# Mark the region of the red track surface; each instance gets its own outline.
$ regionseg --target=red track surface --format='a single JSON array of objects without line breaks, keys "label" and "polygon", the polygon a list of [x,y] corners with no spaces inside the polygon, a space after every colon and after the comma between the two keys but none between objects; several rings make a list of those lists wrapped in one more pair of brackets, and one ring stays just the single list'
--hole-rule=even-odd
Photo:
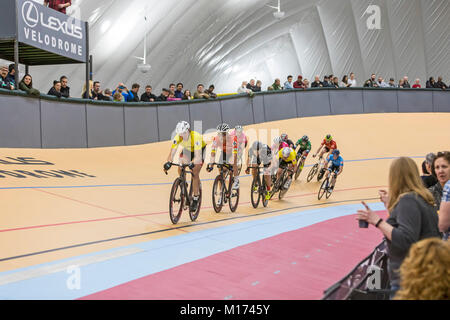
[{"label": "red track surface", "polygon": [[[89,300],[141,299],[158,300],[220,300],[227,299],[250,300],[288,300],[321,299],[324,291],[347,274],[381,242],[382,234],[372,226],[367,229],[359,229],[354,215],[331,220],[255,242],[171,269],[141,278],[83,298]],[[386,212],[381,212],[381,217],[386,218]]]}]

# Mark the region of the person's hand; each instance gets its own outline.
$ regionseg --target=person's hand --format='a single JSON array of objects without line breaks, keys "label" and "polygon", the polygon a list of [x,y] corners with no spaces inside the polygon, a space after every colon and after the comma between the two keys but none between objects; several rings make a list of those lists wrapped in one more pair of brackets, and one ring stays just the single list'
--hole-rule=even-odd
[{"label": "person's hand", "polygon": [[387,191],[385,190],[379,190],[380,200],[380,201],[384,203],[384,204],[387,209],[387,205],[389,201],[389,196]]},{"label": "person's hand", "polygon": [[362,204],[365,206],[365,210],[358,210],[356,220],[358,220],[367,221],[369,224],[376,225],[380,219],[380,217],[371,210],[363,200]]},{"label": "person's hand", "polygon": [[247,168],[245,171],[245,172],[247,175],[250,174],[250,168]]}]

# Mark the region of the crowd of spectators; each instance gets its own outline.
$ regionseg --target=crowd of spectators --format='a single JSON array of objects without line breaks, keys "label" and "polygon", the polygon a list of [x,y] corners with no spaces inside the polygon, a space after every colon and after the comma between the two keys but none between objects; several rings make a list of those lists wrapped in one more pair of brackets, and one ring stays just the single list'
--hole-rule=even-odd
[{"label": "crowd of spectators", "polygon": [[[84,84],[81,96],[71,95],[68,76],[61,76],[59,80],[55,80],[47,95],[54,96],[61,98],[80,98],[101,101],[128,102],[166,102],[199,99],[216,99],[215,86],[211,84],[206,90],[203,84],[198,84],[196,91],[192,94],[190,89],[185,89],[183,83],[176,84],[172,83],[167,88],[163,88],[159,96],[154,94],[151,85],[146,85],[143,93],[140,92],[141,87],[138,83],[133,83],[130,90],[124,83],[119,83],[117,87],[113,90],[107,88],[102,90],[100,81],[90,81],[89,90],[87,90]],[[360,87],[353,72],[349,76],[344,75],[340,81],[338,77],[333,75],[325,75],[322,81],[319,76],[315,76],[312,82],[300,75],[295,82],[293,75],[289,75],[283,85],[279,78],[275,79],[273,84],[267,87],[267,91],[275,91],[299,89],[305,90],[311,88],[349,88]],[[0,88],[11,90],[21,90],[26,92],[31,95],[39,96],[40,92],[33,87],[32,77],[29,73],[24,76],[17,87],[15,80],[15,64],[0,67]],[[362,87],[377,88],[422,88],[420,79],[416,79],[413,85],[411,85],[407,76],[399,80],[397,85],[394,78],[390,78],[389,82],[385,82],[383,77],[372,74],[370,78],[363,83]],[[237,90],[237,94],[246,94],[251,96],[255,93],[262,91],[262,81],[251,79],[249,82],[243,81]],[[445,90],[449,88],[440,76],[436,82],[432,76],[426,83],[426,88],[436,88]]]}]

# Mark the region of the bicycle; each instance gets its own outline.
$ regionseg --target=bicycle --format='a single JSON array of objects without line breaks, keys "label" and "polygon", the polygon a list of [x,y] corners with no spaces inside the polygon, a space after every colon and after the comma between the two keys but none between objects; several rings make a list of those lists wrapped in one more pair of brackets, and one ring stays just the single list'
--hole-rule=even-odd
[{"label": "bicycle", "polygon": [[[181,172],[179,177],[174,181],[171,191],[169,205],[169,215],[171,220],[173,224],[177,224],[182,214],[182,212],[189,209],[190,218],[192,222],[196,221],[199,215],[200,209],[201,208],[202,192],[201,181],[199,187],[200,190],[198,203],[197,210],[194,212],[190,209],[193,198],[193,184],[191,179],[190,189],[188,194],[188,183],[186,180],[186,173],[193,175],[193,171],[187,171],[186,168],[193,169],[193,164],[186,164],[178,165],[180,164],[171,163],[172,166],[176,166],[181,168]],[[174,210],[177,204],[179,204],[178,210]],[[169,173],[165,172],[166,176]]]},{"label": "bicycle", "polygon": [[[234,190],[233,191],[232,186],[234,182],[233,169],[233,165],[225,164],[221,164],[213,163],[211,169],[215,164],[220,172],[216,178],[213,185],[212,196],[212,200],[214,209],[216,213],[220,213],[222,209],[224,204],[229,203],[230,210],[234,213],[237,209],[239,201],[240,189]],[[229,176],[229,183],[227,188],[226,180]],[[224,168],[228,169],[226,173],[224,173]]]},{"label": "bicycle", "polygon": [[320,181],[325,173],[323,160],[323,156],[319,158],[318,161],[312,168],[308,174],[307,179],[308,184],[315,176],[319,171],[319,173],[317,179],[317,181]]},{"label": "bicycle", "polygon": [[258,166],[256,167],[248,167],[248,169],[253,168],[253,169],[257,169],[257,174],[253,180],[252,182],[251,189],[251,198],[252,206],[256,209],[257,209],[262,198],[262,203],[265,208],[268,204],[268,200],[266,198],[266,194],[267,186],[264,177],[262,179],[262,183],[261,180],[261,168],[262,167]]},{"label": "bicycle", "polygon": [[327,177],[323,182],[319,190],[318,195],[318,200],[320,200],[322,199],[324,194],[326,194],[326,199],[328,199],[330,198],[335,186],[337,178],[336,173],[332,172],[334,173],[331,173],[332,178],[331,179],[331,185],[330,182],[330,176]]},{"label": "bicycle", "polygon": [[[298,154],[297,152],[297,162],[298,164],[297,169],[295,173],[295,180],[297,180],[301,173],[304,167],[306,161],[306,157],[303,157],[303,154]],[[301,161],[298,160],[302,159],[301,160]]]},{"label": "bicycle", "polygon": [[273,188],[271,196],[271,200],[275,194],[279,192],[279,200],[282,200],[285,194],[287,193],[288,189],[285,189],[284,186],[288,180],[290,175],[294,174],[293,170],[289,169],[288,166],[285,166],[279,178],[277,180],[276,175],[276,173],[272,176]]}]

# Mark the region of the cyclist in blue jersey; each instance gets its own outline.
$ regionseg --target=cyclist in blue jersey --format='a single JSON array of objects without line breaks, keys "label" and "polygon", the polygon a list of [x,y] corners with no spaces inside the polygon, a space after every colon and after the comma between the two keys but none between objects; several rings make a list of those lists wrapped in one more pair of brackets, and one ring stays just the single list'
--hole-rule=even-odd
[{"label": "cyclist in blue jersey", "polygon": [[326,173],[325,179],[329,177],[330,172],[332,174],[332,178],[330,184],[331,185],[330,189],[333,190],[338,175],[339,176],[343,171],[344,161],[342,157],[340,155],[340,151],[338,150],[334,150],[332,154],[326,160],[326,166],[328,166],[328,169]]}]

